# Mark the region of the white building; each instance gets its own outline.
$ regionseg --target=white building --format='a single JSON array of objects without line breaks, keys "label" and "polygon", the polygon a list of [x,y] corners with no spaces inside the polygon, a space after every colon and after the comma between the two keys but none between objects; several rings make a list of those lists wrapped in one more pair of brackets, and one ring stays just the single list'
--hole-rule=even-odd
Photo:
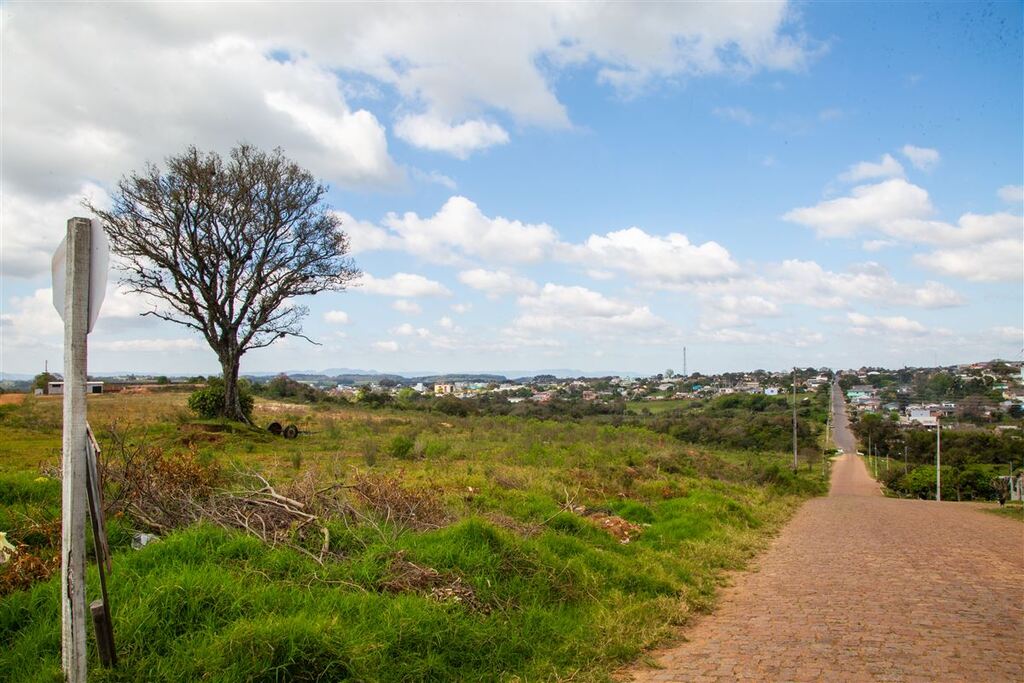
[{"label": "white building", "polygon": [[[63,381],[52,381],[47,383],[47,389],[46,393],[50,395],[62,395],[64,383]],[[103,393],[103,387],[104,383],[101,381],[86,381],[86,394],[99,394]]]}]

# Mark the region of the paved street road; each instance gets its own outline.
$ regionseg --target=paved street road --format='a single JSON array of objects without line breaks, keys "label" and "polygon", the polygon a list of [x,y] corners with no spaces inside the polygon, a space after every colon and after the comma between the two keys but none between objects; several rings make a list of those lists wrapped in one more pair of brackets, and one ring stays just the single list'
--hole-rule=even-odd
[{"label": "paved street road", "polygon": [[975,510],[970,504],[889,499],[882,496],[856,453],[841,406],[836,412],[836,442],[847,453],[834,463],[830,495],[806,503],[751,572],[738,575],[734,586],[725,590],[720,608],[688,629],[683,645],[655,654],[662,668],[634,671],[635,681],[1024,681],[1024,524]]}]

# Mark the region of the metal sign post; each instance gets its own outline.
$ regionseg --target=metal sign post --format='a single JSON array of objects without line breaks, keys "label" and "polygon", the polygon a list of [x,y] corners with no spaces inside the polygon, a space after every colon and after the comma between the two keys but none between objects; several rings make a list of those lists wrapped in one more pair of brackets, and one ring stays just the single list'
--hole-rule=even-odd
[{"label": "metal sign post", "polygon": [[87,336],[96,319],[106,286],[107,244],[100,226],[88,219],[75,217],[68,220],[66,237],[53,258],[54,304],[64,321],[64,376],[63,399],[61,597],[62,631],[62,666],[66,680],[72,683],[86,683],[86,647],[85,568],[86,540],[85,523],[88,473],[86,408]]}]

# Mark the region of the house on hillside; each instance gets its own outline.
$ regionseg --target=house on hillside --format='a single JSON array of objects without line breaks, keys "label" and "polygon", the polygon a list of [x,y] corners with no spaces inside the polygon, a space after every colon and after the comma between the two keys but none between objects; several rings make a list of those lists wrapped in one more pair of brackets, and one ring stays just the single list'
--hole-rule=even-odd
[{"label": "house on hillside", "polygon": [[847,391],[847,398],[851,400],[864,399],[872,397],[875,395],[876,389],[870,385],[856,385]]}]

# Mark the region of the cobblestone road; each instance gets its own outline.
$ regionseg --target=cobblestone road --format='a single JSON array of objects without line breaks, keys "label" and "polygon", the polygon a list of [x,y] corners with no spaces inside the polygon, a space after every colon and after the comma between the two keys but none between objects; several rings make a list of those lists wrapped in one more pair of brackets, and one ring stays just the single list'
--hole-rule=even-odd
[{"label": "cobblestone road", "polygon": [[633,672],[634,681],[1024,681],[1024,524],[978,511],[968,504],[885,499],[859,459],[838,409],[836,439],[847,454],[835,461],[830,495],[806,503],[751,572],[738,575],[733,586],[725,590],[719,608],[684,633],[687,643],[655,654],[661,668],[644,668]]}]

